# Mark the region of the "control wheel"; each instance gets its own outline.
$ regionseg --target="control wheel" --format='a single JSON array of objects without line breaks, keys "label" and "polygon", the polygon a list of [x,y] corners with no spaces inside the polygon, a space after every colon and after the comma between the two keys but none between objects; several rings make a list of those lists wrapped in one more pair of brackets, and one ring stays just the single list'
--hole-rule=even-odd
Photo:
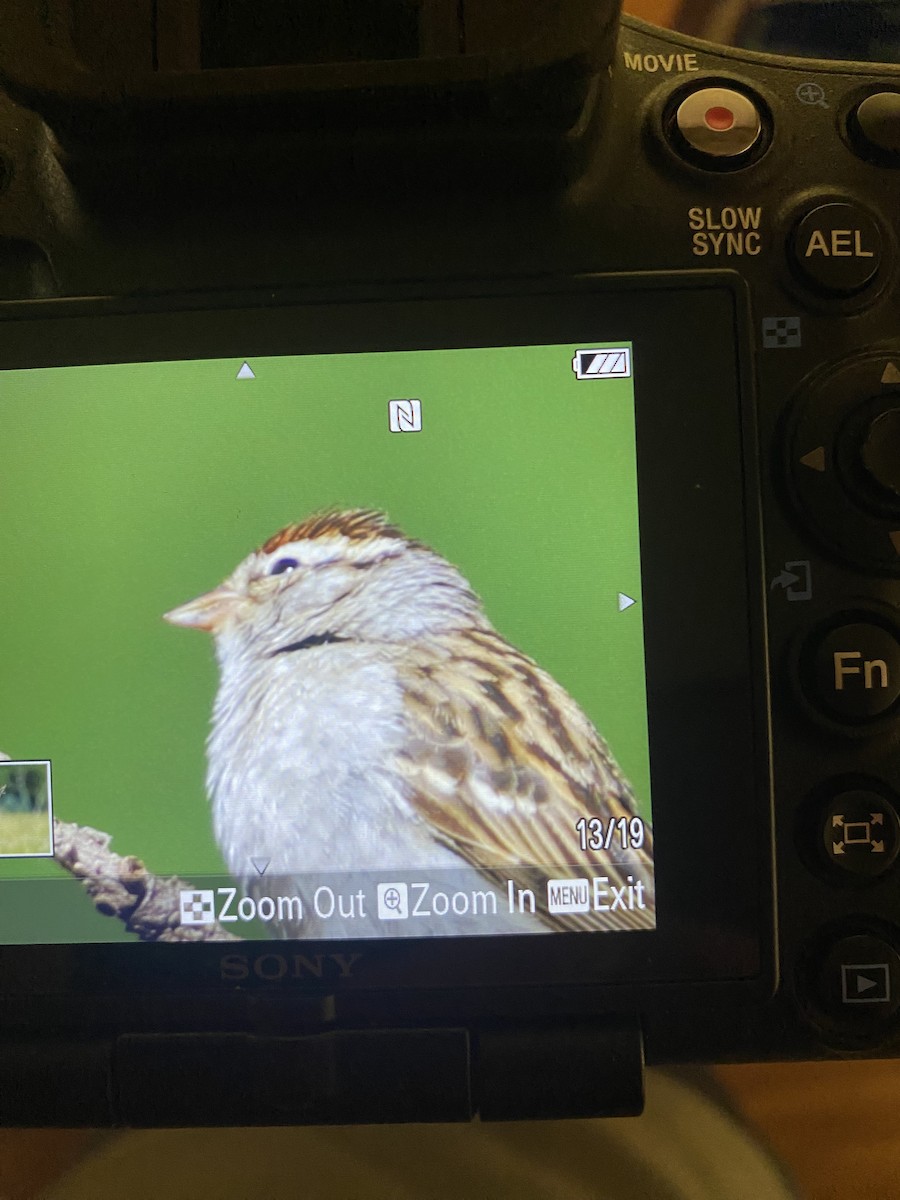
[{"label": "control wheel", "polygon": [[786,444],[789,457],[787,471],[790,487],[798,508],[816,537],[844,560],[871,573],[900,577],[900,350],[896,355],[872,354],[845,362],[810,386],[796,406]]},{"label": "control wheel", "polygon": [[838,463],[845,485],[864,507],[871,508],[876,515],[900,516],[900,392],[894,401],[881,397],[861,406],[852,413],[838,437]]}]

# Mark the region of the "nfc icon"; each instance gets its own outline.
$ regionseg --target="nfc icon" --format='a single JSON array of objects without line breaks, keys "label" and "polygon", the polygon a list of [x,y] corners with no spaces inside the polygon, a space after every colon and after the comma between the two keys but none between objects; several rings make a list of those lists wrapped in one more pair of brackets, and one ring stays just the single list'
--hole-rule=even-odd
[{"label": "nfc icon", "polygon": [[417,432],[422,430],[422,422],[421,401],[417,399],[399,399],[389,401],[389,427],[391,432]]}]

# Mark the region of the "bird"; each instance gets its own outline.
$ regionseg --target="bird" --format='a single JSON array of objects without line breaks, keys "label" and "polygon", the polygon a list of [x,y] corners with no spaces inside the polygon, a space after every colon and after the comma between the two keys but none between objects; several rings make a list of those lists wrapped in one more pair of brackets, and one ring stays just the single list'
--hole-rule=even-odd
[{"label": "bird", "polygon": [[[655,925],[652,828],[639,820],[633,790],[595,726],[561,684],[493,628],[481,600],[457,566],[373,508],[322,510],[281,529],[241,561],[220,585],[163,615],[174,625],[212,633],[220,675],[207,742],[207,785],[214,834],[229,872],[256,900],[273,936],[284,938],[410,936],[652,929]],[[466,899],[429,907],[428,896],[406,922],[389,923],[359,886],[359,880],[424,877],[437,893],[445,879]],[[550,911],[543,892],[553,879],[587,878],[594,889],[588,910]],[[580,846],[575,828],[583,818],[602,830],[598,846]],[[302,908],[273,905],[289,884],[299,891]],[[639,834],[625,846],[620,834],[630,828]]]}]

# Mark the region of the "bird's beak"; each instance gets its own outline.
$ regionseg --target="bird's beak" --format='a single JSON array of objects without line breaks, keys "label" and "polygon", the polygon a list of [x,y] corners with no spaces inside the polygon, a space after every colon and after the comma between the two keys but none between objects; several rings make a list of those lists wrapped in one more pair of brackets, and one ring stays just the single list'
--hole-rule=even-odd
[{"label": "bird's beak", "polygon": [[212,632],[216,632],[237,606],[240,597],[238,593],[224,586],[220,586],[164,614],[164,619],[175,625]]}]

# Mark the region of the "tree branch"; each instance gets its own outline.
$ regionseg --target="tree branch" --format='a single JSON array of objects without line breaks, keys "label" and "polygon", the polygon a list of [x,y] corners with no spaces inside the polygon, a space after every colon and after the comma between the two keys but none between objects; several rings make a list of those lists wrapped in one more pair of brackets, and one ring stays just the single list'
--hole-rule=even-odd
[{"label": "tree branch", "polygon": [[[82,883],[98,911],[105,916],[116,917],[124,923],[127,930],[145,941],[179,942],[230,941],[244,940],[223,929],[220,924],[184,925],[180,918],[180,891],[195,890],[191,884],[176,877],[158,877],[149,872],[144,863],[134,856],[121,856],[110,850],[111,836],[95,829],[54,819],[54,860]],[[0,761],[12,761],[9,755],[0,750]]]},{"label": "tree branch", "polygon": [[193,888],[191,884],[177,877],[156,877],[136,856],[120,856],[109,849],[111,836],[95,829],[54,819],[54,858],[58,864],[83,883],[98,912],[121,920],[128,931],[135,934],[143,941],[177,942],[242,941],[217,923],[200,925],[184,925],[180,918],[180,890]]}]

